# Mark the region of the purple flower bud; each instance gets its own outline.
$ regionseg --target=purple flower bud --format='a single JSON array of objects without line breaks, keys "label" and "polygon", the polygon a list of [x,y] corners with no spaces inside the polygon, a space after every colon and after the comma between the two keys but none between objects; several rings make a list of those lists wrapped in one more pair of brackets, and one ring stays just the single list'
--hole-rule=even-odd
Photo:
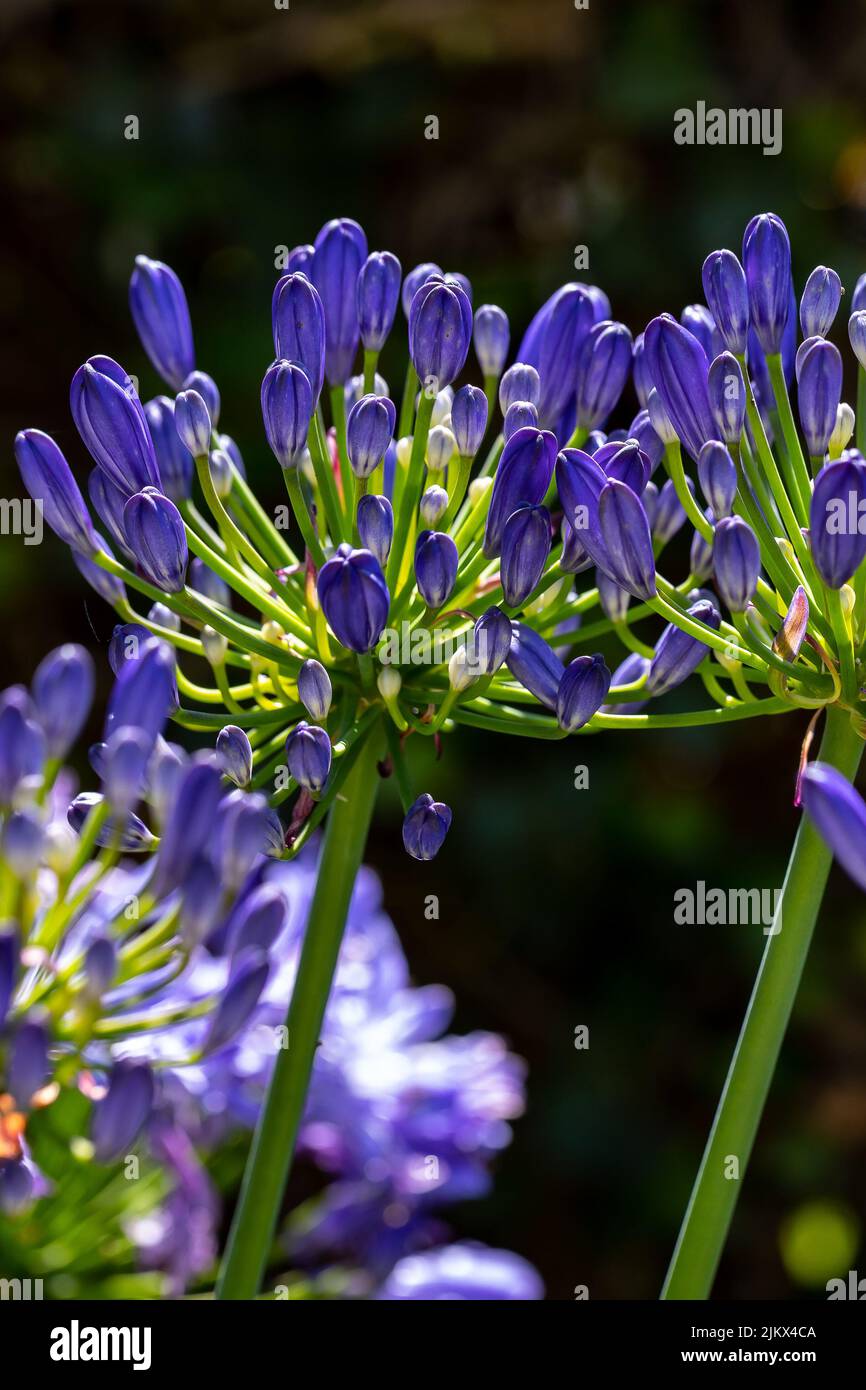
[{"label": "purple flower bud", "polygon": [[455,271],[449,271],[444,273],[444,279],[449,283],[456,283],[465,293],[471,305],[473,301],[473,292],[471,283],[469,279],[465,274]]},{"label": "purple flower bud", "polygon": [[716,517],[721,518],[730,516],[737,487],[737,475],[735,465],[726,447],[720,442],[712,440],[706,443],[701,450],[697,460],[699,481],[706,500]]},{"label": "purple flower bud", "polygon": [[221,872],[224,888],[232,893],[239,890],[258,859],[267,849],[270,829],[266,814],[269,810],[265,797],[259,793],[245,793],[236,789],[226,795],[219,805],[214,837],[214,849],[212,855]]},{"label": "purple flower bud", "polygon": [[810,542],[815,565],[822,580],[832,589],[839,589],[851,578],[866,555],[866,464],[858,453],[848,452],[839,459],[826,465],[816,479],[810,506]]},{"label": "purple flower bud", "polygon": [[431,276],[445,277],[441,267],[435,263],[429,262],[420,264],[408,272],[404,280],[401,296],[401,300],[404,316],[409,319],[412,301],[417,291]]},{"label": "purple flower bud", "polygon": [[712,553],[714,579],[719,593],[731,612],[744,612],[756,589],[761,567],[760,549],[753,531],[746,521],[739,517],[724,517],[715,527]]},{"label": "purple flower bud", "polygon": [[637,441],[639,447],[649,461],[650,474],[654,473],[662,459],[664,451],[664,447],[662,441],[654,429],[647,409],[642,409],[635,417],[629,428],[629,438]]},{"label": "purple flower bud", "polygon": [[394,522],[392,505],[387,497],[373,494],[367,494],[358,501],[357,516],[359,536],[363,546],[373,554],[380,566],[384,567],[387,561],[393,537]]},{"label": "purple flower bud", "polygon": [[[650,668],[650,661],[639,653],[633,652],[628,654],[621,664],[616,668],[611,678],[611,687],[614,688],[632,683],[647,676]],[[647,700],[631,701],[620,704],[605,704],[601,706],[601,712],[607,714],[637,714],[647,705]]]},{"label": "purple flower bud", "polygon": [[810,458],[823,459],[836,423],[836,415],[841,398],[843,367],[841,355],[835,345],[823,339],[818,339],[801,360],[798,378],[798,406],[800,420]]},{"label": "purple flower bud", "polygon": [[107,1094],[94,1108],[91,1131],[96,1160],[102,1164],[121,1158],[132,1145],[151,1114],[154,1100],[154,1079],[148,1062],[127,1060],[116,1061],[109,1074]]},{"label": "purple flower bud", "polygon": [[0,1160],[0,1211],[13,1214],[23,1211],[31,1202],[34,1196],[35,1179],[32,1167],[22,1158]]},{"label": "purple flower bud", "polygon": [[514,401],[508,408],[505,414],[502,433],[506,443],[520,430],[530,428],[534,430],[538,430],[538,412],[536,407],[528,401]]},{"label": "purple flower bud", "polygon": [[269,964],[266,953],[253,947],[235,957],[231,978],[221,997],[219,1004],[211,1019],[202,1047],[203,1054],[209,1056],[226,1046],[248,1023],[258,1003],[268,978]]},{"label": "purple flower bud", "polygon": [[269,950],[284,926],[287,913],[286,901],[279,889],[268,884],[262,884],[240,899],[230,918],[228,937],[228,944],[234,955],[254,947],[265,952]]},{"label": "purple flower bud", "polygon": [[[708,578],[712,572],[713,566],[713,548],[711,543],[707,541],[700,531],[696,529],[693,532],[690,550],[690,571],[697,581],[702,581]],[[714,519],[712,509],[708,508],[705,513],[706,519],[713,525]]]},{"label": "purple flower bud", "polygon": [[396,427],[396,408],[389,398],[367,393],[351,408],[347,423],[347,449],[351,466],[355,476],[361,479],[369,478],[383,459]]},{"label": "purple flower bud", "polygon": [[421,519],[427,528],[434,528],[447,509],[449,500],[448,493],[443,487],[434,484],[425,490],[419,504],[419,512]]},{"label": "purple flower bud", "polygon": [[848,326],[850,344],[860,366],[866,370],[866,309],[860,309],[851,315]]},{"label": "purple flower bud", "polygon": [[116,729],[128,726],[136,727],[148,736],[152,744],[163,729],[170,713],[177,703],[175,661],[173,653],[166,643],[156,638],[150,638],[137,647],[137,657],[128,656],[118,671],[114,687],[109,698],[105,728],[106,739]]},{"label": "purple flower bud", "polygon": [[620,623],[625,621],[630,601],[630,593],[610,578],[601,568],[596,570],[596,585],[598,589],[600,605],[606,618],[615,623]]},{"label": "purple flower bud", "polygon": [[287,737],[285,748],[289,771],[298,784],[313,794],[319,794],[325,786],[331,767],[332,751],[330,739],[326,731],[319,726],[300,721]]},{"label": "purple flower bud", "polygon": [[68,643],[48,654],[38,666],[32,681],[33,699],[39,722],[45,734],[48,756],[59,759],[65,757],[80,733],[91,707],[94,691],[94,670],[92,658],[82,646]]},{"label": "purple flower bud", "polygon": [[510,337],[509,321],[504,311],[499,306],[484,304],[476,310],[474,318],[474,344],[476,355],[484,377],[498,379],[503,369],[508,352]]},{"label": "purple flower bud", "polygon": [[[696,459],[704,442],[716,434],[707,389],[708,364],[706,354],[696,338],[669,317],[661,316],[650,322],[645,335],[645,349],[650,373],[664,410],[678,436],[692,457]],[[652,396],[647,407],[656,430],[664,438],[653,413]]]},{"label": "purple flower bud", "polygon": [[286,267],[289,273],[301,271],[309,276],[315,249],[313,245],[308,243],[296,246],[289,252]]},{"label": "purple flower bud", "polygon": [[392,328],[400,294],[401,280],[401,265],[396,256],[389,252],[373,252],[367,258],[358,275],[357,288],[357,308],[361,340],[368,351],[380,352]]},{"label": "purple flower bud", "polygon": [[46,1082],[49,1072],[48,1045],[48,1030],[43,1015],[30,1015],[17,1027],[11,1046],[8,1071],[8,1089],[20,1106],[27,1107],[34,1096]]},{"label": "purple flower bud", "polygon": [[126,661],[137,661],[144,644],[157,640],[143,624],[131,622],[116,625],[112,632],[107,651],[108,662],[113,674],[118,677]]},{"label": "purple flower bud", "polygon": [[660,491],[653,524],[653,535],[655,542],[664,547],[682,527],[686,520],[686,514],[678,498],[673,482],[669,479],[665,482]]},{"label": "purple flower bud", "polygon": [[841,301],[842,289],[840,278],[836,272],[828,267],[818,266],[811,273],[806,283],[800,303],[800,321],[805,338],[815,336],[826,337],[832,326]]},{"label": "purple flower bud", "polygon": [[465,385],[456,392],[451,407],[451,427],[456,440],[458,453],[464,458],[472,458],[481,446],[487,426],[488,406],[486,395],[481,389],[472,385]]},{"label": "purple flower bud", "polygon": [[557,697],[564,670],[564,666],[552,649],[531,627],[515,621],[512,625],[512,639],[506,663],[511,674],[544,705],[550,709],[556,709]]},{"label": "purple flower bud", "polygon": [[697,303],[685,307],[680,317],[681,324],[698,339],[708,358],[714,356],[724,345],[712,314],[703,304]]},{"label": "purple flower bud", "polygon": [[[531,361],[537,366],[541,385],[541,392],[538,406],[540,419],[547,426],[556,423],[574,393],[576,386],[576,366],[583,343],[595,321],[592,298],[578,284],[562,286],[542,308],[530,325],[518,355],[521,361]],[[523,395],[520,399],[532,399]]]},{"label": "purple flower bud", "polygon": [[183,391],[195,391],[204,400],[210,416],[212,428],[215,430],[219,420],[221,405],[220,393],[214,380],[210,375],[202,371],[195,370],[191,372],[183,382]]},{"label": "purple flower bud", "polygon": [[131,379],[118,363],[106,356],[96,356],[89,359],[74,375],[70,391],[70,402],[73,419],[85,445],[97,464],[120,489],[130,495],[146,486],[160,487],[160,478],[152,442],[143,409]]},{"label": "purple flower bud", "polygon": [[609,563],[605,566],[610,576],[637,599],[646,600],[656,595],[655,565],[649,523],[639,497],[626,484],[612,479],[601,490],[598,506],[598,518],[602,541],[606,551]]},{"label": "purple flower bud", "polygon": [[148,772],[148,802],[153,809],[160,825],[164,825],[179,788],[184,771],[189,761],[184,751],[176,745],[167,744],[161,737],[157,740],[150,762]]},{"label": "purple flower bud", "polygon": [[606,698],[611,682],[611,674],[600,654],[579,656],[572,661],[565,670],[560,683],[557,699],[556,713],[558,724],[570,734],[580,729],[596,714]]},{"label": "purple flower bud", "polygon": [[776,215],[770,213],[757,215],[747,224],[743,241],[743,263],[747,282],[751,321],[762,349],[767,355],[780,353],[791,304],[791,258],[789,237],[783,223]]},{"label": "purple flower bud", "polygon": [[323,722],[327,716],[332,702],[332,686],[327,671],[321,663],[311,658],[303,663],[298,676],[298,689],[299,697],[313,720]]},{"label": "purple flower bud", "polygon": [[311,277],[322,301],[326,326],[325,349],[325,371],[331,386],[342,385],[351,373],[360,335],[357,295],[358,276],[368,254],[367,239],[361,227],[352,218],[332,219],[322,227],[316,239],[311,271]]},{"label": "purple flower bud", "polygon": [[785,661],[793,662],[797,658],[807,631],[809,618],[809,602],[803,586],[798,586],[793,595],[781,627],[774,637],[772,645],[773,651]]},{"label": "purple flower bud", "polygon": [[747,401],[746,389],[740,364],[730,352],[726,351],[718,355],[710,364],[707,383],[711,411],[721,438],[728,445],[738,445],[744,425]]},{"label": "purple flower bud", "polygon": [[123,528],[123,513],[129,494],[117,488],[99,468],[94,467],[88,477],[88,491],[91,502],[99,517],[109,532],[112,541],[127,561],[134,561],[134,557],[129,547]]},{"label": "purple flower bud", "polygon": [[[191,498],[194,470],[194,461],[192,455],[180,438],[175,422],[175,403],[169,396],[158,396],[146,404],[144,408],[153,443],[164,493],[176,504]],[[104,522],[105,517],[91,491],[91,497]],[[105,476],[97,472],[96,477]]]},{"label": "purple flower bud", "polygon": [[426,604],[432,609],[439,609],[447,600],[453,591],[458,569],[459,556],[455,542],[447,534],[428,530],[420,532],[416,542],[414,560],[414,570],[417,587]]},{"label": "purple flower bud", "polygon": [[130,497],[124,509],[123,523],[129,546],[144,577],[161,589],[168,592],[181,592],[184,588],[188,554],[186,534],[183,521],[174,503],[155,489],[148,488]]},{"label": "purple flower bud", "polygon": [[402,830],[404,848],[411,857],[423,862],[434,859],[441,848],[451,824],[452,812],[445,803],[435,801],[429,793],[419,795],[406,814]]},{"label": "purple flower bud", "polygon": [[194,457],[205,457],[209,454],[213,423],[207,403],[199,391],[192,389],[181,391],[176,398],[174,420],[179,439]]},{"label": "purple flower bud", "polygon": [[355,550],[344,542],[320,570],[317,583],[317,591],[322,610],[336,637],[344,646],[359,653],[369,651],[376,645],[387,622],[390,596],[380,564],[369,550]]},{"label": "purple flower bud", "polygon": [[478,667],[483,674],[491,675],[500,669],[508,657],[512,640],[512,623],[499,607],[493,606],[486,610],[475,622],[473,632],[467,644],[468,661],[473,668]]},{"label": "purple flower bud", "polygon": [[[104,848],[119,848],[124,852],[134,853],[149,851],[156,843],[155,838],[141,819],[136,815],[130,812],[120,817],[112,816],[104,824],[97,837],[97,845]],[[80,834],[91,813],[104,802],[105,798],[98,793],[82,792],[75,797],[67,809],[67,822],[76,833]]]},{"label": "purple flower bud", "polygon": [[805,768],[800,783],[802,799],[806,812],[838,861],[857,886],[866,892],[866,806],[863,799],[843,774],[831,765],[820,761],[814,761]]},{"label": "purple flower bud", "polygon": [[[681,684],[693,673],[710,650],[708,646],[674,624],[668,624],[664,630],[656,646],[647,681],[647,694],[659,697]],[[699,600],[688,608],[689,616],[718,631],[720,624],[720,614],[712,603],[707,600]]]},{"label": "purple flower bud", "polygon": [[582,343],[577,360],[577,422],[581,428],[589,430],[602,425],[615,407],[629,376],[632,357],[632,335],[622,323],[602,321],[591,328]]},{"label": "purple flower bud", "polygon": [[212,570],[198,557],[193,557],[189,568],[188,585],[194,591],[226,608],[231,608],[231,591],[226,581]]},{"label": "purple flower bud", "polygon": [[413,298],[409,318],[409,351],[413,366],[422,384],[434,383],[439,391],[452,382],[464,367],[472,332],[472,309],[468,297],[457,284],[434,278],[422,284]]},{"label": "purple flower bud", "polygon": [[5,1022],[16,986],[19,962],[19,944],[17,928],[0,925],[0,1028]]},{"label": "purple flower bud", "polygon": [[180,887],[181,900],[179,925],[184,942],[189,948],[205,941],[213,930],[222,910],[225,887],[211,860],[202,855],[196,858],[186,873]]},{"label": "purple flower bud", "polygon": [[303,369],[295,363],[279,360],[271,365],[265,375],[261,386],[261,401],[265,432],[271,449],[283,469],[296,468],[306,446],[309,426],[314,404],[310,383]]},{"label": "purple flower bud", "polygon": [[325,363],[325,312],[318,292],[305,273],[292,273],[279,280],[274,290],[272,302],[272,322],[276,359],[298,364],[307,376],[311,389],[313,406],[318,403],[324,379]]},{"label": "purple flower bud", "polygon": [[45,844],[45,826],[38,812],[30,808],[9,813],[0,833],[0,855],[15,876],[22,881],[31,877],[39,866]]},{"label": "purple flower bud", "polygon": [[517,507],[523,504],[536,504],[542,502],[547,492],[553,473],[556,456],[556,440],[553,433],[526,428],[517,432],[505,444],[495,478],[486,524],[483,548],[486,556],[491,559],[499,553],[503,529],[508,518]]},{"label": "purple flower bud", "polygon": [[216,745],[217,759],[224,773],[239,787],[246,787],[252,778],[253,754],[249,738],[244,730],[234,725],[227,725],[217,734]]},{"label": "purple flower bud", "polygon": [[856,282],[854,291],[851,300],[851,312],[855,312],[866,309],[866,273],[859,276]]},{"label": "purple flower bud", "polygon": [[92,940],[85,953],[84,970],[89,994],[98,998],[109,989],[115,978],[117,957],[115,945],[108,937],[100,936]]},{"label": "purple flower bud", "polygon": [[665,409],[658,391],[654,387],[650,390],[647,400],[647,411],[652,427],[662,442],[663,447],[679,442],[679,437]]},{"label": "purple flower bud", "polygon": [[[92,559],[81,551],[72,549],[73,562],[80,573],[95,591],[108,603],[113,606],[126,600],[126,591],[122,580],[104,570]],[[95,545],[114,559],[113,552],[104,537],[99,532],[94,532]]]},{"label": "purple flower bud", "polygon": [[92,525],[86,505],[64,456],[52,438],[40,430],[28,429],[18,433],[15,440],[15,455],[24,484],[34,502],[41,505],[44,518],[56,535],[75,550],[88,554],[94,550],[96,543]]},{"label": "purple flower bud", "polygon": [[581,573],[592,566],[593,560],[583,544],[582,537],[585,533],[585,529],[579,530],[572,526],[567,517],[563,515],[561,526],[562,551],[560,559],[560,568],[564,573],[573,574]]},{"label": "purple flower bud", "polygon": [[220,768],[214,761],[208,760],[194,760],[184,768],[178,782],[175,798],[166,820],[161,839],[153,888],[154,893],[164,894],[181,883],[198,855],[204,853],[210,845],[222,792]]},{"label": "purple flower bud", "polygon": [[651,480],[646,486],[641,496],[641,500],[650,526],[651,531],[653,531],[659,502],[659,489]]},{"label": "purple flower bud", "polygon": [[558,493],[564,509],[565,519],[574,532],[582,548],[595,564],[611,573],[611,564],[601,533],[598,514],[598,506],[601,493],[608,480],[603,468],[595,458],[578,449],[567,448],[559,452],[556,461],[556,476]]},{"label": "purple flower bud", "polygon": [[550,551],[551,534],[549,511],[542,505],[523,504],[516,509],[507,520],[502,533],[500,579],[506,603],[514,608],[523,604],[539,582]]},{"label": "purple flower bud", "polygon": [[632,373],[635,390],[642,409],[646,409],[649,393],[653,386],[652,380],[649,373],[645,349],[645,335],[641,333],[636,336],[633,346]]},{"label": "purple flower bud", "polygon": [[599,448],[593,456],[595,462],[602,467],[607,477],[626,484],[639,496],[643,493],[650,476],[651,468],[649,459],[635,439],[610,440]]},{"label": "purple flower bud", "polygon": [[705,260],[702,269],[702,282],[707,302],[726,349],[732,354],[741,355],[746,351],[750,312],[748,291],[745,273],[736,255],[728,250],[713,251]]},{"label": "purple flower bud", "polygon": [[499,402],[503,417],[507,414],[509,407],[516,402],[529,403],[537,408],[540,398],[540,380],[538,372],[533,365],[517,362],[507,369],[499,384]]},{"label": "purple flower bud", "polygon": [[32,717],[32,707],[26,695],[13,689],[0,696],[0,805],[9,805],[18,786],[24,781],[41,775],[46,753],[46,740],[42,729]]},{"label": "purple flower bud", "polygon": [[137,332],[147,355],[158,374],[175,390],[179,389],[187,375],[194,370],[195,362],[192,328],[186,296],[180,281],[174,271],[162,262],[140,255],[136,259],[129,286],[130,308]]}]

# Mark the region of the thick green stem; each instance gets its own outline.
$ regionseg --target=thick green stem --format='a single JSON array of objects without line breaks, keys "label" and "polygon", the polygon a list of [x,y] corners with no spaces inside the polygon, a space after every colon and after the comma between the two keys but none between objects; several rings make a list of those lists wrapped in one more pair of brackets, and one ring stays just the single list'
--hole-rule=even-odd
[{"label": "thick green stem", "polygon": [[[803,817],[796,836],[780,898],[751,997],[663,1289],[663,1300],[706,1299],[711,1290],[795,999],[830,867],[832,853],[810,822]],[[857,770],[864,746],[843,710],[830,707],[819,756],[851,778]]]},{"label": "thick green stem", "polygon": [[287,1046],[278,1050],[266,1100],[255,1133],[217,1287],[218,1299],[253,1299],[257,1296],[271,1246],[294,1150],[355,879],[363,857],[379,779],[376,764],[380,741],[375,728],[365,741],[328,818],[314,894],[287,1019]]}]

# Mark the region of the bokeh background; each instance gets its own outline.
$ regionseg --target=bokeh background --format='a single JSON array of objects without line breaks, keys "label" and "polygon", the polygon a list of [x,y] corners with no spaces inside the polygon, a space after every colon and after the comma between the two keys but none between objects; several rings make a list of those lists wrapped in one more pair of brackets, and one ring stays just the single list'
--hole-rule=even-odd
[{"label": "bokeh background", "polygon": [[[477,302],[500,302],[510,314],[515,345],[535,307],[564,279],[598,282],[635,333],[654,315],[700,298],[700,263],[709,249],[738,243],[749,215],[772,208],[790,227],[798,289],[815,263],[835,266],[849,292],[866,262],[866,120],[861,97],[866,35],[862,3],[593,1],[581,12],[568,0],[379,0],[353,5],[296,0],[283,12],[269,0],[5,1],[0,12],[0,173],[5,205],[0,227],[0,399],[4,497],[21,495],[10,448],[15,429],[34,424],[52,432],[83,475],[85,456],[66,408],[70,375],[88,354],[108,352],[141,377],[143,395],[158,390],[129,322],[125,289],[135,252],[164,258],[181,274],[191,302],[200,362],[221,384],[225,426],[238,440],[259,493],[279,501],[281,483],[261,433],[257,390],[271,354],[269,304],[276,245],[310,241],[327,217],[349,214],[408,267],[425,258],[470,275]],[[673,891],[689,884],[779,886],[796,823],[792,787],[806,715],[709,732],[612,736],[541,746],[461,731],[423,781],[455,808],[454,828],[440,859],[423,869],[401,853],[396,798],[384,796],[369,849],[418,982],[446,981],[458,996],[457,1027],[499,1029],[529,1062],[529,1108],[499,1166],[493,1195],[449,1214],[457,1233],[520,1251],[542,1271],[550,1298],[653,1298],[660,1286],[764,940],[758,927],[675,926]],[[824,1297],[824,1282],[866,1260],[866,907],[836,870],[716,1289],[718,1298]],[[105,647],[113,616],[83,585],[59,541],[0,545],[2,683],[27,678],[40,656],[64,639]],[[783,109],[783,152],[674,145],[673,111],[698,102]],[[400,329],[383,356],[384,373],[398,390],[406,351]],[[574,275],[574,246],[589,247],[589,271]],[[575,763],[590,767],[589,790],[572,789]],[[424,896],[440,894],[440,920],[425,920]],[[574,1050],[574,1029],[589,1026],[590,1050]],[[439,140],[424,139],[425,117],[439,117]],[[124,139],[126,116],[139,117],[140,139]],[[299,1171],[298,1195],[316,1181]]]}]

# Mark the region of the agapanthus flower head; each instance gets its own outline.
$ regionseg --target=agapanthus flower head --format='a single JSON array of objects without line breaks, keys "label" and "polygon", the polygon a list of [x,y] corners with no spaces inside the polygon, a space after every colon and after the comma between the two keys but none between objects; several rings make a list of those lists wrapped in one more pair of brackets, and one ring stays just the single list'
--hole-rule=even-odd
[{"label": "agapanthus flower head", "polygon": [[174,390],[178,390],[195,367],[195,356],[191,321],[186,296],[180,281],[174,271],[163,262],[137,255],[129,287],[129,301],[133,319],[143,346],[156,371]]}]

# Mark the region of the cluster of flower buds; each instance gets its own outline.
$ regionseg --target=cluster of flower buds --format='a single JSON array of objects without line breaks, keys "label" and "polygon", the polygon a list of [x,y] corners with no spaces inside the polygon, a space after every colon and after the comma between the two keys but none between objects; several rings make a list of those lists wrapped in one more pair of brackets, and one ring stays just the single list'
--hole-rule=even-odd
[{"label": "cluster of flower buds", "polygon": [[[840,703],[860,720],[861,649],[866,632],[865,424],[842,399],[842,357],[828,337],[843,294],[836,272],[820,266],[807,277],[798,310],[787,230],[774,214],[753,217],[739,258],[729,250],[712,251],[702,267],[706,303],[656,317],[634,341],[598,287],[573,282],[558,289],[534,316],[509,367],[509,320],[497,305],[474,307],[467,277],[425,262],[405,275],[391,252],[370,252],[359,224],[338,218],[289,255],[272,297],[273,360],[261,383],[264,432],[292,504],[269,513],[249,484],[239,449],[219,428],[220,392],[196,365],[187,299],[171,269],[141,256],[131,280],[131,309],[147,355],[173,393],[141,404],[131,379],[110,357],[92,357],[72,379],[72,415],[95,465],[87,490],[110,543],[98,533],[64,456],[48,435],[26,429],[15,442],[23,480],[84,574],[127,623],[138,623],[177,649],[177,723],[198,732],[219,724],[218,706],[251,738],[255,786],[268,789],[272,808],[294,794],[284,853],[293,854],[330,805],[367,739],[379,742],[404,799],[404,846],[419,860],[434,856],[448,831],[450,810],[412,785],[406,740],[445,735],[462,725],[548,740],[599,730],[714,723]],[[376,369],[401,305],[408,327],[408,366],[399,405]],[[866,281],[855,290],[848,334],[866,382]],[[660,569],[663,553],[685,526],[693,533],[684,578],[669,580]],[[657,712],[656,701],[696,673],[704,690],[693,709]],[[639,408],[625,428],[609,424],[630,382]],[[613,673],[596,647],[612,639],[625,649]],[[208,685],[181,669],[198,656],[213,672]],[[461,382],[473,343],[483,383]],[[145,616],[130,607],[130,589],[151,604]],[[795,381],[799,432],[788,392]]]},{"label": "cluster of flower buds", "polygon": [[280,821],[261,793],[250,789],[253,751],[247,733],[234,726],[221,727],[213,750],[189,755],[162,735],[179,698],[174,650],[141,625],[117,626],[108,651],[115,677],[101,739],[88,750],[101,789],[72,795],[75,778],[64,765],[90,714],[94,690],[93,664],[85,649],[69,644],[49,654],[37,669],[31,687],[13,686],[0,696],[0,1204],[15,1208],[40,1188],[27,1146],[28,1116],[56,1101],[62,1086],[74,1086],[95,1102],[88,1149],[99,1162],[113,1162],[126,1153],[159,1103],[159,1084],[148,1061],[133,1056],[135,1039],[183,1019],[184,1007],[171,992],[204,954],[210,959],[209,990],[196,1001],[195,1014],[201,1025],[191,1062],[222,1049],[248,1021],[269,976],[269,937],[251,912],[236,921],[237,902],[248,902],[249,882],[284,845]]}]

